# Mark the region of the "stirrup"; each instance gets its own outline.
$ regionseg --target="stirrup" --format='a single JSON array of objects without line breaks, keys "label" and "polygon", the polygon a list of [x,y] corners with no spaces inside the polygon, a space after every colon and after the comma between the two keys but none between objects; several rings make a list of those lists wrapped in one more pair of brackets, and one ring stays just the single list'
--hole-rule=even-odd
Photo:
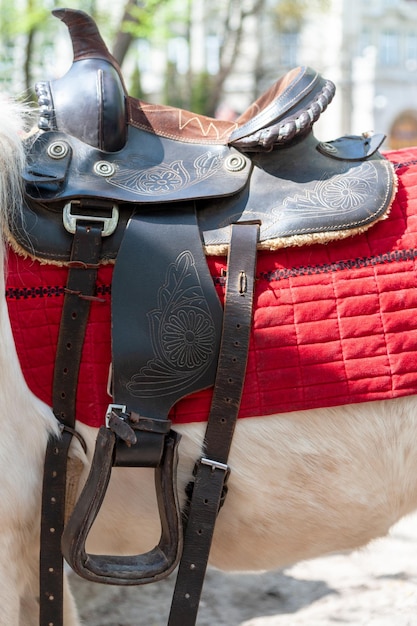
[{"label": "stirrup", "polygon": [[62,552],[68,563],[77,574],[86,579],[95,582],[120,585],[138,585],[157,581],[166,577],[175,569],[182,552],[183,538],[181,516],[176,487],[176,474],[178,459],[178,447],[180,436],[172,430],[165,437],[162,461],[155,469],[155,485],[161,525],[161,536],[158,545],[148,552],[140,555],[128,556],[93,555],[86,552],[85,546],[88,535],[101,507],[111,475],[112,467],[116,464],[120,466],[120,461],[115,462],[117,438],[113,431],[101,426],[97,437],[96,446],[89,476],[62,536]]}]

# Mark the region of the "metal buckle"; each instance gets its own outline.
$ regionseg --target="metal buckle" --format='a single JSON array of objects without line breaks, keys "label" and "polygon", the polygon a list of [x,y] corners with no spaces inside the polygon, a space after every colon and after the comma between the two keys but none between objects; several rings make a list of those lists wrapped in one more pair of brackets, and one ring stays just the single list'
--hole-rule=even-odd
[{"label": "metal buckle", "polygon": [[[126,413],[127,408],[126,405],[120,404],[109,404],[105,415],[105,419],[106,427],[109,428],[109,420],[114,410],[115,411],[119,411],[122,413]],[[120,419],[124,419],[121,416]]]},{"label": "metal buckle", "polygon": [[73,203],[69,203],[64,206],[63,213],[63,224],[66,230],[71,234],[75,234],[76,230],[77,221],[80,220],[91,222],[99,222],[103,223],[102,237],[105,237],[113,234],[117,226],[119,217],[119,211],[117,205],[113,205],[111,217],[91,215],[92,214],[84,215],[75,215],[71,213],[71,207]]}]

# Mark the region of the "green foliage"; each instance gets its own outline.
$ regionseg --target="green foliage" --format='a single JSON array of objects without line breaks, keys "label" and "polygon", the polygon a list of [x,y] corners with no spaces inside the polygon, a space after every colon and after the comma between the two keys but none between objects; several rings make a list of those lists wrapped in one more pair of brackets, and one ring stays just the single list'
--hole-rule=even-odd
[{"label": "green foliage", "polygon": [[330,6],[330,0],[278,0],[273,10],[274,17],[277,30],[283,32],[288,32],[295,31],[300,29],[306,12],[313,10],[325,12]]},{"label": "green foliage", "polygon": [[45,7],[45,3],[41,3],[34,0],[28,0],[25,7],[9,0],[3,0],[0,2],[1,22],[1,38],[12,38],[21,34],[26,34],[43,25],[49,13],[49,9]]},{"label": "green foliage", "polygon": [[127,10],[129,17],[124,22],[122,26],[122,30],[130,34],[134,38],[151,40],[155,42],[165,42],[172,36],[184,35],[188,32],[190,20],[191,0],[130,0],[127,6]]},{"label": "green foliage", "polygon": [[190,109],[198,113],[210,116],[214,116],[215,111],[208,108],[208,102],[209,102],[213,84],[213,77],[206,72],[202,72],[193,78],[191,89],[191,105]]},{"label": "green foliage", "polygon": [[177,72],[174,64],[168,63],[164,87],[163,101],[169,105],[189,110],[205,115],[213,116],[214,112],[208,105],[213,85],[213,77],[206,72],[195,74],[182,75]]},{"label": "green foliage", "polygon": [[129,90],[129,94],[133,97],[143,100],[144,99],[144,95],[141,84],[141,80],[140,71],[138,66],[136,66],[130,78],[129,85],[130,86]]}]

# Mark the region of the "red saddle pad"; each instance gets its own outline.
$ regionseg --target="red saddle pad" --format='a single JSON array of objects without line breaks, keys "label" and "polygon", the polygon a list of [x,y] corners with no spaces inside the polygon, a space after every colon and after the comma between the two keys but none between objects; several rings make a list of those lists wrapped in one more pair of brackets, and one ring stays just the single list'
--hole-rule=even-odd
[{"label": "red saddle pad", "polygon": [[[269,414],[399,397],[417,393],[417,148],[386,154],[395,166],[398,177],[398,191],[388,219],[379,222],[364,234],[334,243],[260,253],[258,258],[254,316],[247,373],[240,412],[242,418]],[[67,270],[20,257],[10,250],[6,294],[17,351],[29,387],[40,398],[50,405],[55,352]],[[107,406],[111,399],[106,392],[110,359],[110,293],[112,266],[104,266],[99,270],[97,290],[103,301],[92,303],[80,374],[77,401],[77,419],[96,427],[103,423]],[[205,390],[181,400],[171,411],[173,421],[179,423],[207,420],[212,390]],[[225,259],[212,257],[207,260],[219,294],[223,297]]]}]

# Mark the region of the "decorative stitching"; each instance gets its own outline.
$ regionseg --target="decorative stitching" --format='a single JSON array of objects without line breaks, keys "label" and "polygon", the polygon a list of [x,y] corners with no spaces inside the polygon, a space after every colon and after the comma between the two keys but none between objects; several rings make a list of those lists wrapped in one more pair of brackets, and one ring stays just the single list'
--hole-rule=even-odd
[{"label": "decorative stitching", "polygon": [[[23,288],[13,288],[11,287],[6,289],[6,299],[11,300],[17,300],[24,299],[24,300],[40,298],[50,298],[63,296],[65,291],[65,286],[37,286],[39,287]],[[102,285],[97,287],[96,294],[102,296],[111,294],[111,285]]]},{"label": "decorative stitching", "polygon": [[[294,277],[306,275],[312,275],[323,274],[374,266],[417,259],[417,249],[410,249],[396,251],[368,257],[360,257],[353,259],[326,264],[311,266],[301,266],[293,268],[284,268],[265,273],[261,273],[260,278],[267,280],[268,282],[284,280]],[[215,284],[223,285],[224,278],[218,278]]]}]

